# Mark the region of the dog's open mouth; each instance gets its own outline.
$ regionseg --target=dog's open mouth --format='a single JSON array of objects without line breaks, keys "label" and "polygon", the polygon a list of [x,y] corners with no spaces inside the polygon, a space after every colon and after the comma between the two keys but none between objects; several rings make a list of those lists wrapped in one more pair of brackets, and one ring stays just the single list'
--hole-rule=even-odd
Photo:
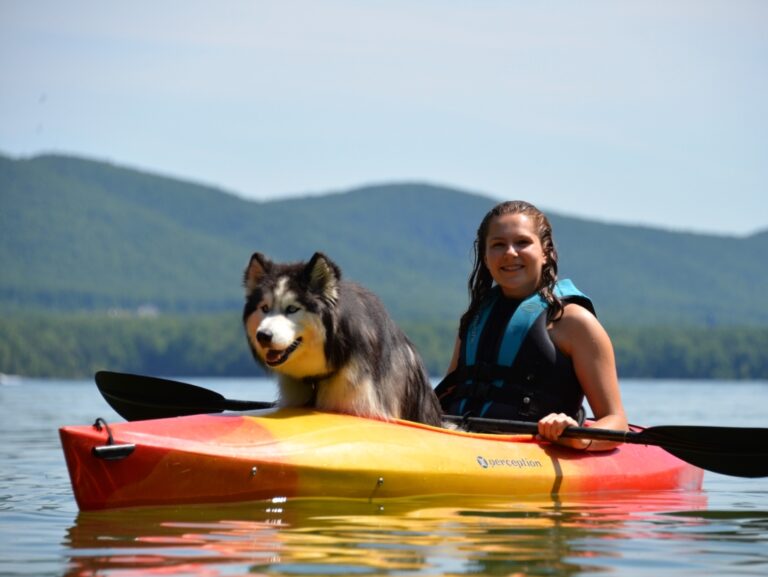
[{"label": "dog's open mouth", "polygon": [[268,366],[273,367],[280,365],[287,361],[290,356],[302,342],[301,336],[285,349],[277,349],[271,348],[266,350],[265,357],[265,361]]}]

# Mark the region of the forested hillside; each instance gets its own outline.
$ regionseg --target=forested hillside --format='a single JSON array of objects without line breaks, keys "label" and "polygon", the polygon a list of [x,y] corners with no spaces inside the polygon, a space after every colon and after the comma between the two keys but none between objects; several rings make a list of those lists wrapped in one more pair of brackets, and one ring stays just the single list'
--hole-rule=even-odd
[{"label": "forested hillside", "polygon": [[[239,308],[241,300],[240,285],[242,269],[254,249],[281,259],[302,259],[321,249],[339,263],[345,274],[377,291],[398,319],[454,319],[466,302],[466,277],[470,268],[471,244],[478,221],[495,200],[447,188],[415,184],[369,187],[346,192],[270,202],[248,201],[222,191],[97,162],[58,156],[45,156],[21,161],[0,156],[1,232],[0,253],[0,306],[8,309],[102,310],[151,304],[163,311],[206,312]],[[569,276],[596,301],[601,317],[609,323],[768,324],[768,302],[760,296],[768,291],[768,270],[760,265],[768,248],[768,232],[746,238],[701,235],[588,221],[551,213],[561,257],[561,276]]]}]

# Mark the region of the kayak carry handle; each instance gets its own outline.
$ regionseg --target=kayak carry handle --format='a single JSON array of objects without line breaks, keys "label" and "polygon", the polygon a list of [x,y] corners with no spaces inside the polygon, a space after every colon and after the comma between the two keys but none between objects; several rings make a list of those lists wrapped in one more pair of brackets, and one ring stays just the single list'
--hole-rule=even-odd
[{"label": "kayak carry handle", "polygon": [[99,417],[95,421],[93,425],[97,431],[101,431],[103,426],[107,433],[107,444],[100,446],[94,446],[91,451],[94,456],[100,459],[113,461],[114,460],[120,460],[125,458],[132,454],[135,449],[135,444],[115,444],[109,424],[103,418]]}]

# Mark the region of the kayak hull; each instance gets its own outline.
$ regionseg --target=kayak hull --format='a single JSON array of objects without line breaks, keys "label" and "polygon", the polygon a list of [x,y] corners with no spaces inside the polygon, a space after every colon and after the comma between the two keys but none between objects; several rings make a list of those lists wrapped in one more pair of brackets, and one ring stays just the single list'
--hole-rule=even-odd
[{"label": "kayak hull", "polygon": [[228,502],[305,497],[380,499],[429,495],[476,495],[525,496],[564,494],[589,494],[620,491],[700,490],[704,471],[682,461],[658,447],[626,444],[607,452],[585,452],[536,441],[529,435],[490,435],[453,431],[402,421],[388,422],[300,409],[254,414],[199,415],[97,426],[67,426],[59,430],[76,501],[82,511],[123,507]]}]

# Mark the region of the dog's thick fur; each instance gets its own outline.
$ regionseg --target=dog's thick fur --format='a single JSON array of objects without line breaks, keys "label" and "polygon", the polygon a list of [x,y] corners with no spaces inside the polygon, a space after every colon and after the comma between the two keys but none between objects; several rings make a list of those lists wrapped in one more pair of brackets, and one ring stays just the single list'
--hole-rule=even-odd
[{"label": "dog's thick fur", "polygon": [[254,253],[245,271],[244,280],[246,302],[243,313],[243,323],[254,358],[264,367],[277,373],[281,406],[313,406],[320,410],[345,413],[385,420],[399,418],[440,426],[441,413],[439,403],[430,385],[420,357],[411,343],[387,313],[383,305],[376,296],[359,285],[342,280],[340,268],[322,253],[317,253],[307,262],[283,264],[273,262],[260,253]]}]

